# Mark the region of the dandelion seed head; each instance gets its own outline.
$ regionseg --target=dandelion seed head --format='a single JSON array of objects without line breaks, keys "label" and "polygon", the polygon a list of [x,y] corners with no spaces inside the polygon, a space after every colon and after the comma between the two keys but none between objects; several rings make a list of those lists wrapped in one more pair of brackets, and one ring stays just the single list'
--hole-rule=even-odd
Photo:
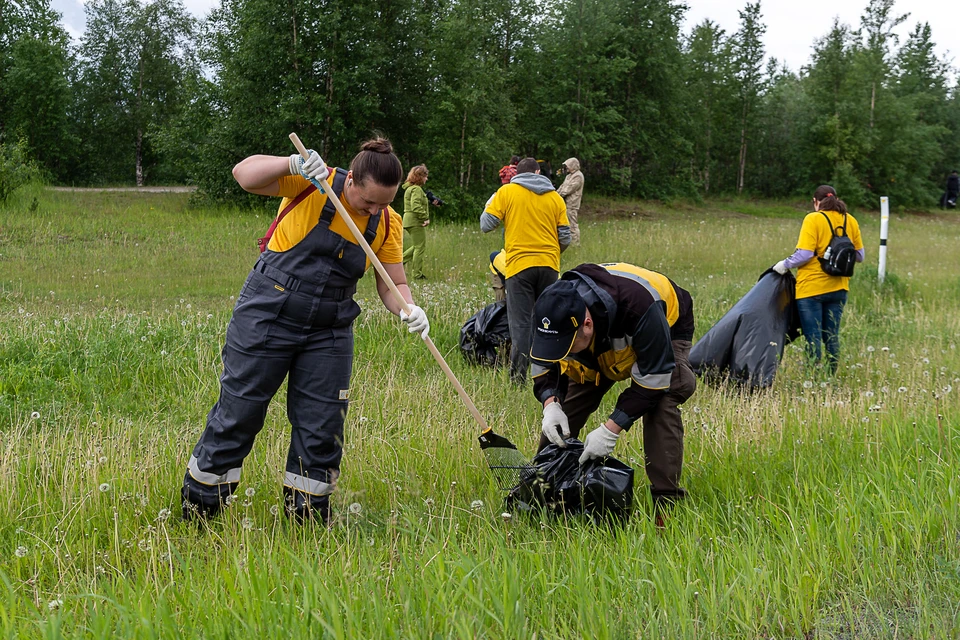
[{"label": "dandelion seed head", "polygon": [[170,509],[164,508],[159,511],[157,519],[160,521],[166,521],[170,517],[171,513]]},{"label": "dandelion seed head", "polygon": [[272,516],[279,516],[279,507],[276,505],[272,505],[269,510]]},{"label": "dandelion seed head", "polygon": [[99,463],[101,464],[105,464],[108,460],[109,459],[105,456],[100,456],[98,460]]},{"label": "dandelion seed head", "polygon": [[248,497],[252,497],[255,495],[256,491],[254,487],[247,487],[245,491],[245,495]]},{"label": "dandelion seed head", "polygon": [[470,507],[473,510],[478,510],[483,508],[484,504],[482,500],[476,499],[471,502]]},{"label": "dandelion seed head", "polygon": [[424,505],[428,508],[432,508],[435,504],[433,499],[431,498],[427,498],[423,501]]},{"label": "dandelion seed head", "polygon": [[903,393],[907,391],[907,388],[904,386],[902,386],[897,389],[898,393]]},{"label": "dandelion seed head", "polygon": [[111,487],[110,487],[109,483],[103,483],[99,485],[99,490],[101,493],[105,493],[109,491]]},{"label": "dandelion seed head", "polygon": [[867,346],[866,348],[867,352],[871,353],[875,351],[875,347],[871,346]]},{"label": "dandelion seed head", "polygon": [[31,418],[35,420],[40,419],[41,415],[39,412],[35,411],[31,413]]},{"label": "dandelion seed head", "polygon": [[59,599],[55,599],[50,601],[49,601],[47,606],[49,611],[56,611],[60,609],[63,605],[63,601]]},{"label": "dandelion seed head", "polygon": [[501,512],[501,517],[504,522],[509,522],[512,518],[512,514],[508,512],[503,512],[502,514]]},{"label": "dandelion seed head", "polygon": [[254,523],[252,519],[248,517],[244,517],[242,521],[242,525],[243,529],[248,531],[253,529]]},{"label": "dandelion seed head", "polygon": [[17,558],[22,558],[26,556],[28,552],[27,547],[21,545],[16,548],[14,553]]},{"label": "dandelion seed head", "polygon": [[224,500],[224,504],[228,507],[232,505],[236,499],[236,498],[233,494],[229,494]]},{"label": "dandelion seed head", "polygon": [[362,510],[362,505],[358,502],[354,502],[349,505],[348,509],[349,513],[354,514],[360,514]]}]

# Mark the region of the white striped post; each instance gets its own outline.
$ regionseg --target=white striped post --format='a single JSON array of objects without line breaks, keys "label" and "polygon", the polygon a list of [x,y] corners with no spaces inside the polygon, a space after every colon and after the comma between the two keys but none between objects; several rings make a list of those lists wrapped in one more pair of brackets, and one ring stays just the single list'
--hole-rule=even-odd
[{"label": "white striped post", "polygon": [[880,246],[879,251],[878,276],[878,282],[883,283],[885,276],[887,249],[887,243],[889,223],[889,200],[887,196],[882,196],[880,200],[881,204]]}]

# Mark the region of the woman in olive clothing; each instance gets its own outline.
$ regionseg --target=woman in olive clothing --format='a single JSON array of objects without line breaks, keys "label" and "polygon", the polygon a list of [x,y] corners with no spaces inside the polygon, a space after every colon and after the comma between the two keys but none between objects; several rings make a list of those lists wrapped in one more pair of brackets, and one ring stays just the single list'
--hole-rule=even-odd
[{"label": "woman in olive clothing", "polygon": [[796,250],[792,255],[772,267],[777,273],[786,274],[789,269],[797,268],[796,301],[799,313],[802,332],[807,342],[807,355],[811,362],[819,363],[821,358],[821,343],[825,346],[827,366],[830,375],[837,371],[840,350],[839,335],[840,322],[849,289],[849,277],[829,275],[823,269],[818,258],[822,258],[833,236],[832,230],[844,229],[857,252],[857,262],[864,261],[864,250],[858,222],[847,210],[846,204],[839,199],[834,188],[828,185],[822,185],[815,190],[813,197],[814,212],[807,214],[802,224]]},{"label": "woman in olive clothing", "polygon": [[423,265],[426,247],[426,228],[429,224],[428,200],[423,188],[428,178],[428,170],[423,164],[414,167],[409,171],[406,182],[401,186],[404,190],[404,210],[403,221],[405,249],[403,253],[403,264],[412,263],[410,268],[412,279],[425,279]]}]

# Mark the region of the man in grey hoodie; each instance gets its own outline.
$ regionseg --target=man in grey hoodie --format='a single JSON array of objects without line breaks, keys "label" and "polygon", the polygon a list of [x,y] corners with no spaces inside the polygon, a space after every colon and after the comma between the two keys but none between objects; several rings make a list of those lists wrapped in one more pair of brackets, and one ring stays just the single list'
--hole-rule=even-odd
[{"label": "man in grey hoodie", "polygon": [[506,295],[508,318],[512,345],[511,352],[510,374],[513,381],[521,384],[526,381],[529,367],[529,355],[532,339],[532,314],[535,302],[543,290],[559,278],[560,252],[570,244],[570,228],[563,199],[558,195],[548,177],[541,175],[535,158],[526,158],[517,164],[517,175],[507,184],[503,186],[489,199],[481,216],[480,223],[482,232],[494,231],[502,222],[504,226],[504,248],[506,256]]},{"label": "man in grey hoodie", "polygon": [[561,171],[567,175],[558,190],[558,194],[565,200],[567,215],[570,225],[572,245],[578,246],[580,242],[580,235],[578,221],[578,216],[584,184],[584,177],[580,169],[580,164],[577,158],[573,157],[568,159],[563,163]]}]

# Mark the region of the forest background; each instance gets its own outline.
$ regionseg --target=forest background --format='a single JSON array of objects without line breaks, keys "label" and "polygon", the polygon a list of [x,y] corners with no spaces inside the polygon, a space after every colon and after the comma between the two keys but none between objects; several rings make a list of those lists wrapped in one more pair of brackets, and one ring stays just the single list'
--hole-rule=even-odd
[{"label": "forest background", "polygon": [[375,130],[391,138],[405,166],[423,162],[431,169],[431,188],[448,202],[447,216],[474,216],[497,182],[496,173],[513,153],[547,159],[556,168],[570,155],[580,158],[591,192],[663,200],[731,195],[792,198],[830,181],[850,205],[874,204],[884,194],[898,206],[935,207],[948,173],[960,160],[960,94],[950,63],[936,54],[929,24],[919,22],[902,42],[893,30],[908,20],[889,0],[869,0],[858,26],[835,22],[814,42],[809,63],[795,72],[765,55],[762,39],[765,27],[760,2],[744,5],[738,30],[730,34],[708,19],[683,32],[684,4],[669,0],[323,0],[225,0],[204,19],[192,17],[181,0],[91,0],[86,3],[87,27],[79,42],[72,42],[50,0],[0,0],[0,174],[32,166],[50,182],[77,186],[194,184],[198,199],[253,202],[238,189],[228,169],[251,153],[291,154],[287,135],[292,129],[333,164],[345,163]]}]

